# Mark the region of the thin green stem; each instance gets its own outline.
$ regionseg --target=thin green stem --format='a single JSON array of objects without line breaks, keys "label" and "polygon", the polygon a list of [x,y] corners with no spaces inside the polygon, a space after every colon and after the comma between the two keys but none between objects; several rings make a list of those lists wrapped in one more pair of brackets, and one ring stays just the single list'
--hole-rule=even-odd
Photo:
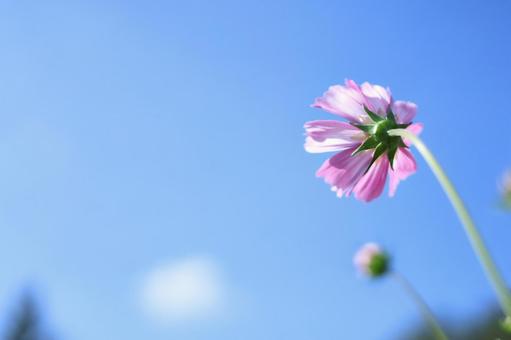
[{"label": "thin green stem", "polygon": [[433,313],[429,307],[412,285],[404,276],[395,271],[390,273],[393,279],[400,285],[413,301],[417,306],[423,317],[428,324],[431,328],[433,334],[437,340],[448,340],[447,336],[441,327]]},{"label": "thin green stem", "polygon": [[484,270],[496,293],[502,309],[507,316],[511,316],[511,295],[487,248],[470,215],[461,198],[453,185],[436,159],[422,141],[413,133],[405,129],[388,130],[389,135],[394,136],[399,136],[412,142],[413,144],[421,154],[429,166],[439,182],[450,201],[459,218],[465,229],[466,233],[473,248]]}]

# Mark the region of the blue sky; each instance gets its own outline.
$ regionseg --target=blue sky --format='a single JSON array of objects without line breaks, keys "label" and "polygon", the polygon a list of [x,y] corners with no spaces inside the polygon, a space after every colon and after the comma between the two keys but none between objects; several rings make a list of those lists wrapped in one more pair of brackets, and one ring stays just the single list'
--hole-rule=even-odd
[{"label": "blue sky", "polygon": [[[419,319],[414,307],[392,281],[369,283],[356,276],[351,263],[352,254],[365,241],[378,241],[392,251],[397,269],[409,277],[437,313],[463,321],[495,300],[445,196],[420,158],[418,173],[401,185],[395,198],[383,197],[369,205],[350,199],[339,200],[313,173],[328,155],[313,155],[303,152],[303,122],[330,116],[308,105],[329,86],[347,78],[391,86],[395,98],[414,101],[420,106],[417,119],[425,124],[423,136],[455,182],[481,228],[507,280],[511,281],[509,215],[496,210],[498,176],[511,164],[510,113],[508,105],[511,51],[508,1],[424,1],[149,1],[4,1],[0,2],[0,161],[0,314],[8,314],[23,286],[35,286],[51,328],[63,339],[83,340],[140,339],[338,339],[342,336],[367,340],[391,339]],[[196,320],[163,325],[150,320],[140,303],[140,289],[150,272],[199,257],[213,264],[223,309]]]}]

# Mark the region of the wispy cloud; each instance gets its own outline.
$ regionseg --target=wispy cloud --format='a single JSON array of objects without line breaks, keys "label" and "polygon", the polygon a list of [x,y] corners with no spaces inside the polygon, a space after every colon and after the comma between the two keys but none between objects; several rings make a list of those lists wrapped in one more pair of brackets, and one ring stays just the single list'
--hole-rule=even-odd
[{"label": "wispy cloud", "polygon": [[165,323],[180,323],[190,321],[205,320],[217,317],[221,312],[225,304],[225,286],[218,266],[213,260],[203,257],[191,257],[172,262],[156,267],[145,277],[141,293],[142,303],[145,311],[154,320]]}]

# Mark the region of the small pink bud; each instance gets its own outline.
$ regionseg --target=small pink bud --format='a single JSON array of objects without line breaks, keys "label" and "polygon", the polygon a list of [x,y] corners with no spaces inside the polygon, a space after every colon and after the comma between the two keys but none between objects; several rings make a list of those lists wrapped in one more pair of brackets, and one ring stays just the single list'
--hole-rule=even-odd
[{"label": "small pink bud", "polygon": [[499,188],[501,192],[503,203],[505,207],[510,208],[511,208],[511,169],[506,171],[502,177],[500,182],[499,184]]},{"label": "small pink bud", "polygon": [[388,271],[389,267],[389,259],[388,255],[384,252],[378,244],[374,243],[367,243],[363,245],[355,255],[353,260],[355,266],[359,271],[365,275],[372,277],[378,277],[384,275]]}]

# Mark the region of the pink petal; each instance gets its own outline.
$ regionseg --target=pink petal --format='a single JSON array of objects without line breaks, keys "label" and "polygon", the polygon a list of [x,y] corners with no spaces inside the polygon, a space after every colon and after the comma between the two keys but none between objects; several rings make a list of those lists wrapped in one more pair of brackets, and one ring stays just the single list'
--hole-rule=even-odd
[{"label": "pink petal", "polygon": [[361,92],[361,90],[357,83],[354,81],[349,79],[345,79],[345,85],[346,87],[351,88],[358,91],[359,92]]},{"label": "pink petal", "polygon": [[[421,123],[414,123],[409,126],[405,129],[411,132],[417,136],[422,132],[423,128],[423,124]],[[406,146],[410,146],[412,143],[408,140],[405,138],[403,138],[403,142],[404,142]]]},{"label": "pink petal", "polygon": [[354,82],[347,81],[347,86],[337,85],[332,86],[324,93],[322,97],[318,97],[312,105],[313,107],[320,108],[331,113],[336,114],[347,119],[351,122],[361,123],[367,121],[367,115],[364,110],[365,99],[364,97]]},{"label": "pink petal", "polygon": [[417,105],[411,102],[400,101],[396,101],[392,103],[392,110],[396,117],[396,121],[400,124],[407,124],[411,122],[415,116],[417,111]]},{"label": "pink petal", "polygon": [[363,175],[370,163],[372,156],[372,151],[370,150],[362,152],[353,157],[352,154],[356,147],[354,147],[340,152],[323,163],[316,173],[317,177],[324,177],[325,182],[329,184],[339,197],[350,194],[353,188]]},{"label": "pink petal", "polygon": [[413,156],[409,150],[405,148],[400,147],[396,153],[393,165],[394,169],[390,171],[390,175],[389,196],[394,196],[398,185],[400,181],[404,180],[411,175],[416,172],[417,168],[416,162]]},{"label": "pink petal", "polygon": [[365,102],[369,109],[374,112],[382,116],[385,116],[388,108],[392,100],[391,97],[390,91],[378,85],[373,85],[367,82],[366,82],[361,85],[361,91],[365,98]]},{"label": "pink petal", "polygon": [[316,153],[336,151],[340,151],[345,149],[354,147],[356,145],[360,145],[366,137],[366,134],[361,130],[347,123],[333,120],[320,120],[307,122],[304,127],[307,135],[305,146],[305,150],[312,153]]},{"label": "pink petal", "polygon": [[368,171],[359,181],[356,185],[353,190],[356,198],[362,201],[368,202],[378,197],[382,192],[385,185],[386,180],[389,166],[389,162],[385,154],[378,158]]}]

